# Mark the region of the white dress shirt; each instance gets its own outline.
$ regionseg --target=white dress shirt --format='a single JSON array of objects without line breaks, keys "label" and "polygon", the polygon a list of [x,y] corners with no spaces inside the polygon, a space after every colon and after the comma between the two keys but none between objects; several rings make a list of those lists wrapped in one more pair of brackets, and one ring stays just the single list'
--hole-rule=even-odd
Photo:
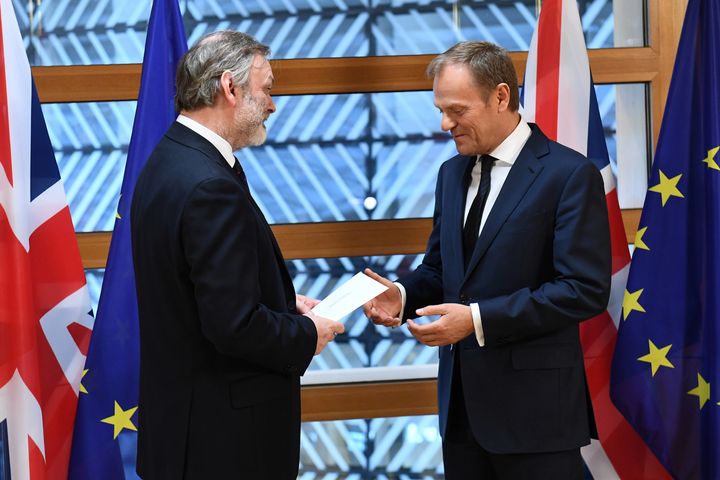
[{"label": "white dress shirt", "polygon": [[233,154],[232,146],[226,140],[216,133],[195,120],[183,115],[179,115],[177,118],[177,122],[182,124],[207,140],[217,149],[232,168],[234,165],[236,160]]},{"label": "white dress shirt", "polygon": [[[504,141],[489,154],[495,159],[491,173],[491,182],[489,194],[484,207],[479,230],[479,235],[498,197],[500,191],[511,169],[531,134],[531,130],[526,121],[521,118],[517,126]],[[481,169],[480,155],[478,155],[471,173],[471,181],[467,193],[465,205],[464,222],[466,221],[472,203],[479,189]],[[477,342],[481,347],[485,345],[480,311],[477,302],[470,305]],[[406,294],[404,287],[400,283],[395,282],[400,291],[402,300],[401,319],[405,310]]]}]

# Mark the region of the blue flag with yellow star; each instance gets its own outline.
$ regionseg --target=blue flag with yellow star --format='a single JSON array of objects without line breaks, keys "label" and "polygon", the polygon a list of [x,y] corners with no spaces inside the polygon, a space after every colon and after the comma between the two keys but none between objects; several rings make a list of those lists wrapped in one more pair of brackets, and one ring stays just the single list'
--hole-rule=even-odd
[{"label": "blue flag with yellow star", "polygon": [[154,148],[176,116],[174,105],[176,69],[180,59],[188,48],[179,6],[177,0],[154,0],[148,25],[139,95],[114,229],[94,327],[83,376],[74,433],[69,474],[70,479],[114,479],[137,478],[135,471],[136,440],[139,374],[139,330],[130,234],[130,204],[138,175]]},{"label": "blue flag with yellow star", "polygon": [[675,479],[720,479],[720,342],[720,152],[720,2],[716,0],[689,0],[648,190],[636,238],[612,368],[611,397],[618,408],[640,434]]}]

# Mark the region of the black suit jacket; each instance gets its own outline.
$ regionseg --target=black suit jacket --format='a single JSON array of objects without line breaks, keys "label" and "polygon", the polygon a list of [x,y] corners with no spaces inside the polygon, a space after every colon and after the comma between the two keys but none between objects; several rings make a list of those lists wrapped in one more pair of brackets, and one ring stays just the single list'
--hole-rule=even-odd
[{"label": "black suit jacket", "polygon": [[138,473],[146,479],[217,478],[295,479],[299,461],[300,397],[299,378],[313,357],[317,336],[313,322],[295,311],[295,291],[271,230],[252,198],[243,176],[238,176],[211,143],[184,126],[174,122],[155,149],[137,181],[131,209],[132,242],[140,320],[140,399],[139,408]]},{"label": "black suit jacket", "polygon": [[[511,170],[485,223],[466,272],[463,267],[462,230],[466,192],[464,173],[475,157],[457,156],[442,164],[437,182],[434,224],[423,263],[412,274],[399,280],[407,290],[406,310],[410,316],[420,306],[443,303],[479,304],[486,345],[480,348],[474,334],[458,342],[464,397],[473,434],[481,446],[494,453],[523,453],[567,450],[587,444],[595,423],[587,393],[578,323],[605,310],[609,297],[611,270],[610,240],[603,181],[596,167],[582,155],[548,139],[532,124],[532,133]],[[449,346],[440,348],[438,391],[441,432],[445,433],[455,352]]]}]

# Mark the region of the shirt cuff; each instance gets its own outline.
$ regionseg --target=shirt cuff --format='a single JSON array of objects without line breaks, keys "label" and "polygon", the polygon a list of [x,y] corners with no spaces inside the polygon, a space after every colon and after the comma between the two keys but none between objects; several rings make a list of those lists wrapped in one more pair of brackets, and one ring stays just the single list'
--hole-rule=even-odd
[{"label": "shirt cuff", "polygon": [[484,333],[482,325],[480,312],[478,303],[472,303],[470,305],[472,316],[475,332],[476,338],[480,347],[485,347]]},{"label": "shirt cuff", "polygon": [[399,320],[400,318],[401,324],[404,323],[404,313],[406,302],[406,291],[403,285],[398,282],[394,282],[394,283],[398,288],[400,292],[401,298],[401,308],[398,316]]}]

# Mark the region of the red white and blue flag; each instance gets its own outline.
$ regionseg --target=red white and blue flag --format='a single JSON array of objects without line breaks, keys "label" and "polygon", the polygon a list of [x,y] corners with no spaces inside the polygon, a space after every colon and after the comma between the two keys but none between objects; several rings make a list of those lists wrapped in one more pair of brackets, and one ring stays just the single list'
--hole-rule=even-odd
[{"label": "red white and blue flag", "polygon": [[535,122],[548,137],[585,155],[594,162],[601,172],[604,180],[612,243],[612,287],[610,301],[606,312],[581,324],[581,338],[587,377],[600,439],[583,448],[582,452],[587,466],[594,478],[670,478],[643,441],[617,410],[609,398],[610,370],[630,262],[629,252],[617,196],[615,180],[611,167],[589,65],[588,57],[576,0],[544,0],[528,56],[523,91],[523,117],[530,122]]},{"label": "red white and blue flag", "polygon": [[64,189],[46,127],[11,0],[0,0],[0,378],[0,435],[9,465],[0,475],[8,473],[13,480],[66,478],[73,426],[87,346],[93,323],[84,273]]}]

